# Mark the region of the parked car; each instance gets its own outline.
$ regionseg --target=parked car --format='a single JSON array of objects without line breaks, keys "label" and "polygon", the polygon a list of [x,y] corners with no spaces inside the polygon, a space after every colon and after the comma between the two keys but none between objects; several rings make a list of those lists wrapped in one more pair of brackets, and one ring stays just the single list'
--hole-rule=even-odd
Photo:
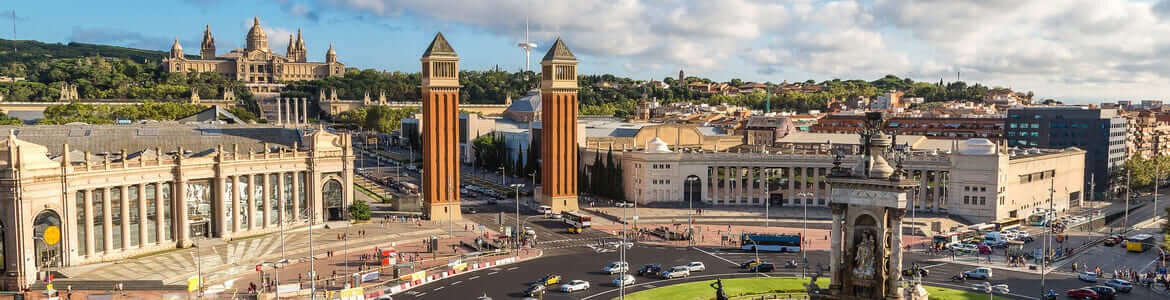
[{"label": "parked car", "polygon": [[699,262],[695,261],[697,262],[691,262],[686,265],[688,268],[690,272],[698,272],[705,271],[705,266],[703,262]]},{"label": "parked car", "polygon": [[1098,285],[1099,286],[1086,287],[1084,288],[1092,290],[1098,294],[1098,299],[1113,299],[1117,293],[1117,292],[1114,288],[1106,286],[1102,286]]},{"label": "parked car", "polygon": [[463,213],[468,214],[475,214],[478,212],[476,208],[472,207],[466,207],[463,209]]},{"label": "parked car", "polygon": [[1080,272],[1077,277],[1081,280],[1087,282],[1097,282],[1098,278],[1098,274],[1094,272]]},{"label": "parked car", "polygon": [[739,267],[743,269],[747,269],[752,267],[753,266],[760,263],[760,261],[756,259],[752,259],[752,260],[747,261],[740,264]]},{"label": "parked car", "polygon": [[524,234],[528,236],[535,236],[536,234],[536,232],[532,227],[526,226],[524,228]]},{"label": "parked car", "polygon": [[614,286],[623,286],[630,285],[635,283],[635,278],[634,276],[629,274],[625,274],[625,275],[618,277],[620,278],[615,278],[612,282]]},{"label": "parked car", "polygon": [[577,291],[582,291],[587,289],[590,287],[590,283],[586,281],[582,280],[573,280],[563,285],[559,288],[563,292],[568,292],[566,293]]},{"label": "parked car", "polygon": [[553,285],[558,283],[562,280],[560,275],[552,274],[546,274],[545,276],[534,282],[536,283],[540,283],[546,285]]},{"label": "parked car", "polygon": [[975,245],[971,244],[964,244],[960,243],[958,244],[953,244],[949,247],[954,251],[961,252],[976,252],[979,250],[978,249]]},{"label": "parked car", "polygon": [[639,268],[635,273],[639,276],[655,276],[663,270],[660,264],[645,264]]},{"label": "parked car", "polygon": [[660,277],[664,279],[669,279],[683,277],[688,277],[690,274],[689,269],[685,266],[677,266],[666,270],[660,273]]},{"label": "parked car", "polygon": [[608,274],[615,274],[623,272],[627,272],[629,268],[628,263],[623,261],[619,261],[617,262],[613,262],[608,265],[602,269],[602,272]]},{"label": "parked car", "polygon": [[1132,291],[1133,286],[1131,282],[1125,280],[1119,279],[1111,279],[1107,281],[1106,280],[1105,285],[1113,288],[1120,292],[1124,293],[1128,293]]},{"label": "parked car", "polygon": [[538,284],[532,284],[524,291],[524,295],[527,296],[532,297],[536,297],[543,293],[546,289],[546,285],[541,284],[537,283]]},{"label": "parked car", "polygon": [[623,208],[630,207],[634,207],[634,206],[633,202],[621,201],[615,203],[615,207]]},{"label": "parked car", "polygon": [[981,279],[986,280],[992,278],[992,269],[985,267],[980,267],[964,272],[963,274],[966,278],[977,279]]},{"label": "parked car", "polygon": [[775,265],[771,263],[760,263],[753,266],[748,269],[748,272],[757,273],[766,273],[771,272],[775,270]]},{"label": "parked car", "polygon": [[1066,295],[1071,298],[1080,299],[1098,299],[1099,295],[1095,291],[1091,289],[1079,288],[1081,289],[1074,289],[1066,291]]}]

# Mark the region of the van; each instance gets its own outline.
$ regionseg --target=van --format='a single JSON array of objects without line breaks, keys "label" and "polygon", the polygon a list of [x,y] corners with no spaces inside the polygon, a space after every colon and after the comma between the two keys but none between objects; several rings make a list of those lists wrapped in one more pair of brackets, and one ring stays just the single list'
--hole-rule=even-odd
[{"label": "van", "polygon": [[546,205],[540,205],[538,209],[538,211],[539,213],[547,216],[548,215],[552,214],[552,211],[550,206]]}]

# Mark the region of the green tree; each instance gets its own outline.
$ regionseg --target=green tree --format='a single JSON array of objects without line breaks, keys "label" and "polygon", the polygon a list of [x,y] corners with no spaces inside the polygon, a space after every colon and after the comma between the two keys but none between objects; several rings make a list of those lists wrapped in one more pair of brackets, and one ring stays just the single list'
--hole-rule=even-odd
[{"label": "green tree", "polygon": [[349,206],[349,210],[351,218],[358,220],[370,220],[372,212],[369,204],[364,201],[360,200],[356,200]]}]

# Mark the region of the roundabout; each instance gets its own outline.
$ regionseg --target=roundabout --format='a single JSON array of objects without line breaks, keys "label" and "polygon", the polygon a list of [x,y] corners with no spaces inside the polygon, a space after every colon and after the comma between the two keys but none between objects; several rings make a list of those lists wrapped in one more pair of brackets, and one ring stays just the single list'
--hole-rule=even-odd
[{"label": "roundabout", "polygon": [[[695,300],[707,300],[715,298],[715,290],[712,286],[716,278],[720,278],[724,290],[729,299],[757,299],[764,296],[775,296],[782,299],[788,296],[799,298],[806,294],[806,286],[808,279],[796,277],[770,277],[759,274],[729,273],[694,276],[687,282],[677,283],[628,294],[623,298],[630,300],[651,300],[666,299]],[[987,299],[987,295],[971,291],[935,286],[924,286],[930,294],[930,299],[949,300],[966,300]],[[618,289],[610,289],[581,299],[618,299]],[[829,278],[821,278],[816,281],[819,286],[824,287],[829,284]],[[627,288],[634,288],[650,284],[658,284],[663,281],[628,285]],[[1012,294],[1019,298],[1025,296]]]}]

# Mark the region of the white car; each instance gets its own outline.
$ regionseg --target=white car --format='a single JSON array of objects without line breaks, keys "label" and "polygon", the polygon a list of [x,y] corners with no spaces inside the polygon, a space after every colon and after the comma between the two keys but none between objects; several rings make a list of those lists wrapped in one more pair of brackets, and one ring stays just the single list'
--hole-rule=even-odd
[{"label": "white car", "polygon": [[606,243],[607,247],[616,249],[623,246],[627,249],[631,249],[633,247],[633,243],[628,241],[622,241],[618,240],[620,241],[613,241]]},{"label": "white car", "polygon": [[624,208],[630,207],[634,207],[634,206],[633,202],[620,201],[615,203],[615,207]]},{"label": "white car", "polygon": [[1098,275],[1094,272],[1082,272],[1078,274],[1078,279],[1088,282],[1097,282],[1098,278]]},{"label": "white car", "polygon": [[590,286],[589,282],[582,280],[573,280],[569,282],[564,284],[559,288],[563,292],[567,292],[582,291],[588,289]]},{"label": "white car", "polygon": [[628,272],[629,266],[627,262],[622,261],[620,262],[613,262],[603,268],[602,272],[609,274],[615,274],[624,272]]},{"label": "white car", "polygon": [[613,285],[616,286],[621,286],[625,285],[627,286],[635,283],[635,279],[634,275],[626,274],[622,276],[613,280]]},{"label": "white car", "polygon": [[699,262],[695,261],[697,262],[691,262],[686,265],[686,266],[690,272],[696,272],[705,271],[705,266],[703,262]]},{"label": "white car", "polygon": [[536,231],[531,227],[525,226],[524,229],[524,233],[529,236],[534,236],[536,235]]},{"label": "white car", "polygon": [[979,250],[978,249],[975,245],[971,244],[953,244],[955,245],[951,245],[951,249],[955,251],[966,252],[976,252]]},{"label": "white car", "polygon": [[689,268],[685,266],[677,266],[661,272],[660,277],[664,279],[669,279],[681,277],[687,277],[690,275]]}]

